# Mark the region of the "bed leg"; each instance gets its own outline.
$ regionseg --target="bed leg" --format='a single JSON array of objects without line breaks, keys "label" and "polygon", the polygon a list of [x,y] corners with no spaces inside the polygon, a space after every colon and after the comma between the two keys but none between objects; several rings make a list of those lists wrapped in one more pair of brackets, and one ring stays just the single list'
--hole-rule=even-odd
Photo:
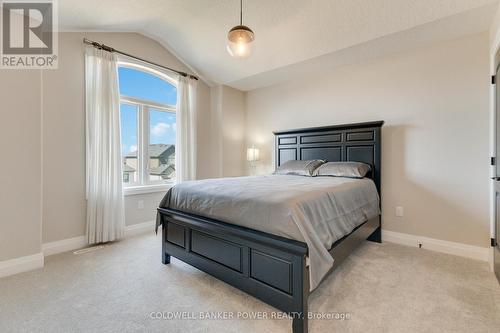
[{"label": "bed leg", "polygon": [[307,314],[303,314],[302,316],[297,317],[293,319],[292,326],[292,332],[295,333],[307,333],[308,331],[308,323]]},{"label": "bed leg", "polygon": [[170,259],[172,257],[168,254],[164,252],[163,251],[162,262],[162,263],[166,265],[169,264],[170,264]]},{"label": "bed leg", "polygon": [[162,263],[166,265],[169,264],[170,264],[170,255],[166,253],[166,241],[167,237],[166,228],[167,230],[166,225],[163,225],[162,228]]},{"label": "bed leg", "polygon": [[382,243],[382,239],[381,228],[380,226],[366,239],[373,242]]}]

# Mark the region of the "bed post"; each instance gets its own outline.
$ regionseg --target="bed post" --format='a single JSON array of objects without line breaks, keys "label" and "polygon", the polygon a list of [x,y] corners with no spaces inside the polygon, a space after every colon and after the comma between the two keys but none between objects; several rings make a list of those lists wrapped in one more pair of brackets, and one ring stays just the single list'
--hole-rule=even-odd
[{"label": "bed post", "polygon": [[[382,150],[381,141],[381,128],[384,122],[380,122],[377,126],[374,131],[374,155],[373,153],[374,158],[373,167],[375,172],[371,175],[376,185],[380,200],[380,209],[382,208],[381,203],[381,148]],[[379,227],[366,239],[373,242],[382,243],[381,215],[379,215]]]},{"label": "bed post", "polygon": [[[382,243],[382,237],[381,230],[381,226],[380,226],[366,239],[373,242]],[[379,218],[380,220],[380,217]]]},{"label": "bed post", "polygon": [[292,327],[292,333],[308,333],[308,299],[310,287],[309,278],[309,269],[306,265],[306,257],[304,256],[301,261],[302,261],[302,272],[301,276],[302,284],[301,282],[302,293],[301,297],[298,297],[297,304],[300,310],[293,314]]}]

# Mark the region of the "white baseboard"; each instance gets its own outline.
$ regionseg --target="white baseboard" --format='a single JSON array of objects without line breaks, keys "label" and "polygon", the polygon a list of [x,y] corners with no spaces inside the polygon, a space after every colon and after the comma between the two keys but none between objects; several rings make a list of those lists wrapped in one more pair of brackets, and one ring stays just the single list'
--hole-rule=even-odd
[{"label": "white baseboard", "polygon": [[492,272],[494,272],[494,251],[495,251],[494,247],[491,247],[488,253],[489,259],[489,264],[491,273]]},{"label": "white baseboard", "polygon": [[441,240],[421,236],[413,235],[391,231],[386,230],[382,230],[382,240],[389,242],[408,246],[417,247],[421,244],[421,248],[434,251],[470,258],[487,262],[490,262],[491,252],[490,248],[474,246],[465,244]]},{"label": "white baseboard", "polygon": [[36,254],[3,261],[0,262],[0,278],[3,277],[20,273],[41,268],[43,268],[44,264],[44,256],[42,252]]},{"label": "white baseboard", "polygon": [[[42,251],[44,256],[48,256],[75,250],[83,248],[88,246],[86,241],[85,236],[76,237],[42,244]],[[155,221],[149,221],[145,222],[128,226],[125,227],[125,237],[129,237],[140,234],[148,232],[153,232],[155,224]]]},{"label": "white baseboard", "polygon": [[156,221],[148,221],[146,222],[145,222],[128,226],[125,227],[125,237],[130,237],[136,235],[145,233],[149,232],[153,233]]},{"label": "white baseboard", "polygon": [[71,251],[82,248],[86,247],[88,245],[86,241],[85,236],[80,236],[72,238],[42,244],[42,251],[44,256],[48,256],[65,252]]}]

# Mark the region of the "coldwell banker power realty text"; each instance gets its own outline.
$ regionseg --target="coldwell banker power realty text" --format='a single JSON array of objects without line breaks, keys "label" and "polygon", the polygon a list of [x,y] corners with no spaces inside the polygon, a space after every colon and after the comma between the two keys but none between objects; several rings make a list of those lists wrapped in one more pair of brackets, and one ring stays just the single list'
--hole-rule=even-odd
[{"label": "coldwell banker power realty text", "polygon": [[4,69],[53,69],[57,68],[57,52],[58,46],[56,2],[52,0],[36,1],[37,0],[25,1],[3,0],[1,4],[2,31],[1,36],[1,58],[0,67]]}]

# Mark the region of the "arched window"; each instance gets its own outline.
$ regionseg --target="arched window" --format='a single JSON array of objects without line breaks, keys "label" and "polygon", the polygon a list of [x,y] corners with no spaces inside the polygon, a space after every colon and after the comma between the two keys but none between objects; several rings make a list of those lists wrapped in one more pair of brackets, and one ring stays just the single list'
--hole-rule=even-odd
[{"label": "arched window", "polygon": [[155,185],[175,181],[176,108],[177,96],[177,82],[165,74],[154,69],[133,63],[126,63],[120,62],[118,67],[120,98],[121,130],[123,165],[123,179],[125,187]]}]

